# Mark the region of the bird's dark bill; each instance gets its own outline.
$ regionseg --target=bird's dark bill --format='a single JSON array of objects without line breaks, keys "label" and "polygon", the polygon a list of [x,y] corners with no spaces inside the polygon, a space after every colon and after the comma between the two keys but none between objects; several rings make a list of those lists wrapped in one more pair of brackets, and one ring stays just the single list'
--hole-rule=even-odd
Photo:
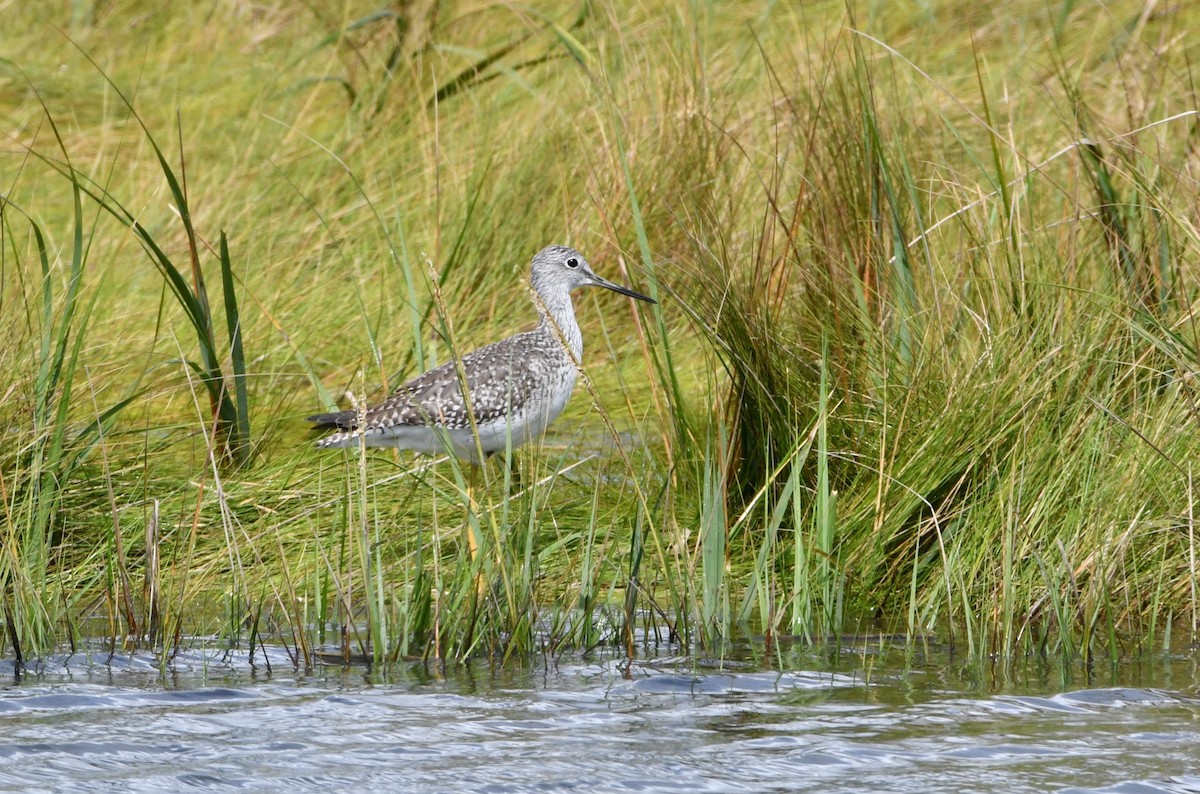
[{"label": "bird's dark bill", "polygon": [[596,277],[596,285],[604,287],[610,290],[626,296],[656,305],[657,301],[644,295],[601,278]]}]

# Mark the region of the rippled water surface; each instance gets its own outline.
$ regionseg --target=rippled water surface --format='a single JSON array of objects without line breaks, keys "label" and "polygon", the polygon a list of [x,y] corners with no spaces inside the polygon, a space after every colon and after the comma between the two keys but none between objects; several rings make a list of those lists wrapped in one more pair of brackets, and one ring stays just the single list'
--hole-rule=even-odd
[{"label": "rippled water surface", "polygon": [[480,664],[439,675],[424,665],[407,666],[384,678],[361,669],[328,668],[302,677],[277,658],[269,673],[243,656],[197,652],[181,657],[164,676],[152,657],[64,657],[18,679],[9,665],[0,697],[0,791],[442,791],[446,792],[939,791],[1200,792],[1200,680],[1194,654],[1167,656],[1090,673],[1034,664],[1008,674],[945,660],[915,659],[896,652],[853,652],[782,660],[792,672],[772,672],[760,662],[652,656],[634,662],[580,657],[499,670]]}]

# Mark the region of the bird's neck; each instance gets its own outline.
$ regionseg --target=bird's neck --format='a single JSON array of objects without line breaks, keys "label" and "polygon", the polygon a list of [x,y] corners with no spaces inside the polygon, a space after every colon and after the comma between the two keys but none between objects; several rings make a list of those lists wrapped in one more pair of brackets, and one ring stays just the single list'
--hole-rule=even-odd
[{"label": "bird's neck", "polygon": [[538,310],[541,317],[541,327],[561,342],[565,342],[576,363],[582,359],[582,335],[575,316],[569,292],[565,291],[550,291],[538,294]]}]

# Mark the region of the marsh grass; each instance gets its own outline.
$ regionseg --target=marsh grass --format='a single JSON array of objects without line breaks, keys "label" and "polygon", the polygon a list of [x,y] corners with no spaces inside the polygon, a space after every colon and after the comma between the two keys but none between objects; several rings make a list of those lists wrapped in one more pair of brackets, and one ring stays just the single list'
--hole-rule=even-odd
[{"label": "marsh grass", "polygon": [[[0,368],[3,528],[0,573],[8,652],[25,657],[74,640],[87,620],[104,615],[114,647],[144,644],[170,652],[187,641],[285,645],[299,666],[321,659],[491,658],[620,644],[632,655],[646,636],[716,648],[739,635],[823,643],[866,627],[922,641],[938,633],[973,655],[1055,655],[1072,660],[1158,650],[1197,630],[1194,460],[1200,459],[1196,104],[1192,84],[1194,10],[1157,14],[1133,2],[1086,9],[1019,2],[1002,12],[947,2],[877,17],[869,4],[740,5],[735,9],[594,2],[541,9],[404,3],[388,13],[350,1],[332,10],[228,6],[236,25],[163,4],[142,15],[107,5],[63,34],[12,8],[0,98],[9,126],[0,197]],[[482,469],[388,452],[316,453],[297,418],[321,409],[380,398],[405,378],[532,321],[522,280],[531,252],[552,240],[577,245],[602,269],[661,301],[641,311],[610,295],[578,295],[588,352],[574,402],[543,443],[507,452]]]}]

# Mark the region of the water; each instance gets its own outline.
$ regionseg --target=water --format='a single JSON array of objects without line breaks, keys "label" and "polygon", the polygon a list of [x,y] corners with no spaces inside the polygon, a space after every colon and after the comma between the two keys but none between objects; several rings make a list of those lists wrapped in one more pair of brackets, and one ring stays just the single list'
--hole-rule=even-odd
[{"label": "water", "polygon": [[1104,679],[1074,680],[1083,672],[1034,663],[1005,675],[936,657],[915,661],[901,653],[795,654],[783,660],[790,673],[771,672],[758,662],[660,656],[634,662],[581,656],[497,671],[480,662],[440,676],[423,665],[409,665],[382,680],[363,668],[329,668],[301,677],[275,652],[270,674],[241,654],[184,653],[164,676],[151,656],[55,658],[18,680],[9,668],[0,695],[0,791],[288,791],[589,792],[931,791],[1200,792],[1200,676],[1194,655],[1167,656],[1105,670]]}]

